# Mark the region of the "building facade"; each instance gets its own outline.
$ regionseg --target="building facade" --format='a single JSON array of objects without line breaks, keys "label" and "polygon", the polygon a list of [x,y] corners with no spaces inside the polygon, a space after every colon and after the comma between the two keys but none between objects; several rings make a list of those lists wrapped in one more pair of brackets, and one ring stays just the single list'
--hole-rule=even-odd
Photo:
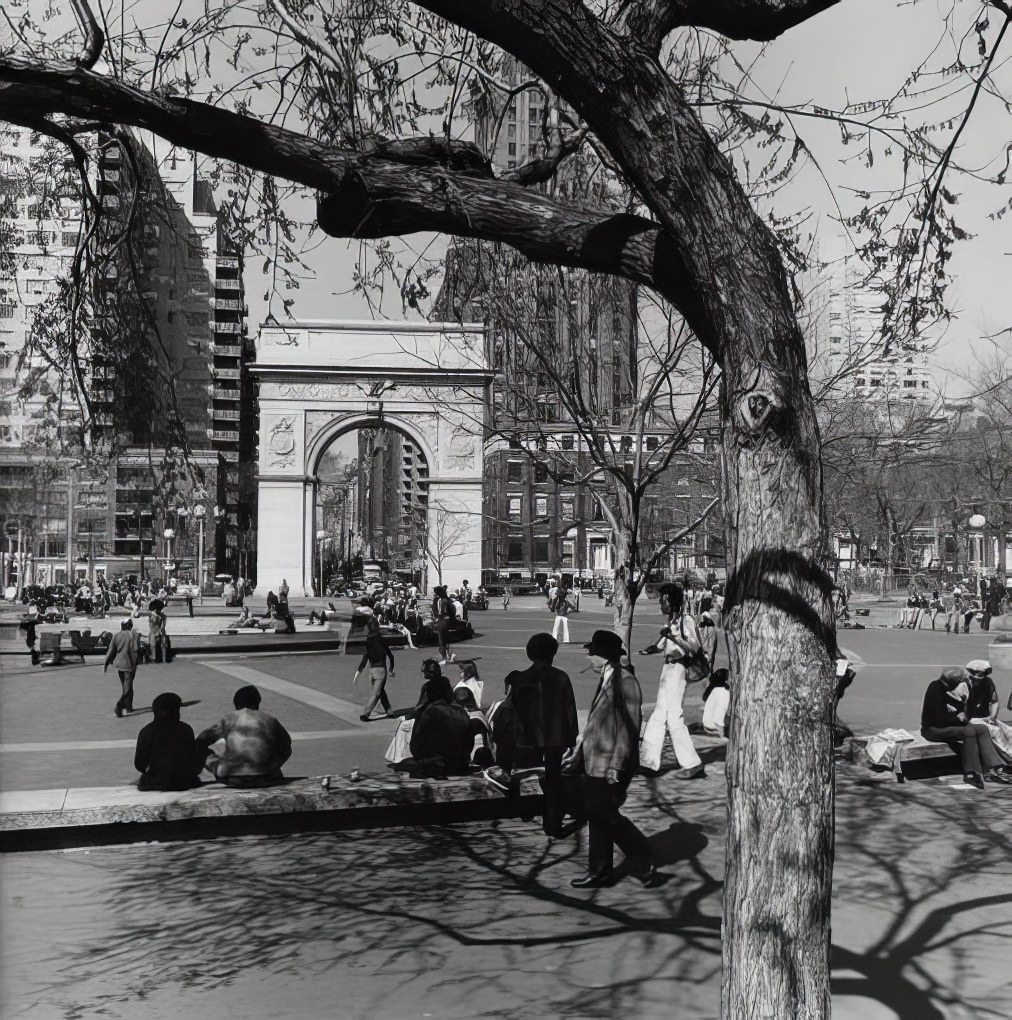
[{"label": "building facade", "polygon": [[[240,461],[240,441],[216,443],[214,418],[218,331],[217,276],[232,279],[230,296],[239,303],[221,314],[231,324],[229,358],[245,341],[240,260],[229,248],[222,221],[193,162],[152,137],[132,138],[130,157],[117,139],[97,134],[89,140],[95,170],[91,183],[103,214],[95,231],[84,232],[79,184],[60,146],[34,133],[5,126],[0,185],[4,198],[0,223],[0,503],[4,507],[6,544],[3,580],[49,584],[116,575],[163,577],[172,572],[196,580],[201,558],[205,580],[227,563],[229,513],[239,522],[241,477],[226,464]],[[76,353],[61,363],[59,356],[76,326]],[[252,426],[247,426],[247,459],[252,473]],[[69,281],[80,268],[86,270],[76,292]],[[245,402],[253,406],[252,382],[246,379]],[[8,532],[21,532],[16,550]],[[78,366],[71,380],[65,368]]]}]

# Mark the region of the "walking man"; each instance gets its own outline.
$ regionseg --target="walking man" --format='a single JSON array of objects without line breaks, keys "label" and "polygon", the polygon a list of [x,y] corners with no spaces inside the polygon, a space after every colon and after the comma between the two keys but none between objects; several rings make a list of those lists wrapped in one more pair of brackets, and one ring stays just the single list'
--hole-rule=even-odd
[{"label": "walking man", "polygon": [[553,608],[555,615],[552,636],[562,643],[570,643],[568,617],[572,608],[569,598],[569,593],[565,585],[560,585],[555,591],[554,598],[549,607]]},{"label": "walking man", "polygon": [[128,618],[121,622],[121,630],[112,637],[104,662],[104,673],[108,670],[110,663],[117,669],[121,685],[121,695],[115,705],[114,712],[117,717],[122,717],[124,713],[133,711],[134,681],[139,658],[138,636],[133,631],[132,620]]},{"label": "walking man", "polygon": [[666,730],[669,734],[679,768],[674,774],[675,779],[691,779],[705,776],[705,768],[694,746],[684,719],[683,701],[687,684],[686,660],[700,653],[702,643],[696,623],[690,615],[683,613],[683,590],[677,583],[661,585],[659,596],[661,610],[669,622],[659,641],[641,654],[664,653],[656,704],[644,731],[640,752],[641,766],[650,772],[658,773]]},{"label": "walking man", "polygon": [[375,616],[370,616],[367,621],[366,628],[365,650],[354,677],[354,683],[363,669],[369,667],[371,686],[370,695],[359,718],[366,722],[370,721],[372,712],[378,702],[382,707],[383,715],[376,718],[382,718],[390,711],[391,705],[385,690],[385,686],[388,675],[386,665],[389,660],[389,675],[394,676],[394,658],[391,650],[382,635],[379,623]]},{"label": "walking man", "polygon": [[620,636],[611,631],[595,631],[587,648],[591,661],[600,671],[600,677],[585,727],[572,754],[563,761],[564,772],[578,767],[582,758],[584,808],[589,824],[589,854],[587,875],[570,882],[574,888],[594,888],[613,884],[618,877],[613,866],[613,852],[616,845],[624,852],[628,870],[647,886],[658,884],[649,841],[633,822],[619,812],[637,767],[637,745],[641,720],[641,691],[634,673],[621,663],[624,650]]}]

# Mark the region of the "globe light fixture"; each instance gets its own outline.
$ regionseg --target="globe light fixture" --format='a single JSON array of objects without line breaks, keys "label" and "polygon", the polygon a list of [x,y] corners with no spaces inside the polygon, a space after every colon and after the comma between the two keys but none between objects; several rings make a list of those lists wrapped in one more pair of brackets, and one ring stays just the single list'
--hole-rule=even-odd
[{"label": "globe light fixture", "polygon": [[982,528],[986,523],[986,519],[984,515],[979,513],[975,513],[969,517],[968,523],[971,528]]}]

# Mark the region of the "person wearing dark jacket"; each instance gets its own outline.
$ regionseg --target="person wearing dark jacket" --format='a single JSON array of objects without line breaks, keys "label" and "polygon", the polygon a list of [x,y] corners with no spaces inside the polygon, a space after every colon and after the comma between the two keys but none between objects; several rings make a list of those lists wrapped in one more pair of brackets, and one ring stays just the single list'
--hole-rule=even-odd
[{"label": "person wearing dark jacket", "polygon": [[375,616],[369,616],[366,622],[366,634],[364,654],[356,670],[354,681],[368,665],[371,684],[370,695],[360,716],[361,721],[370,721],[372,711],[379,702],[384,714],[375,718],[383,718],[390,712],[391,704],[385,690],[388,673],[386,668],[389,661],[389,675],[394,676],[394,656],[382,635],[379,623]]},{"label": "person wearing dark jacket", "polygon": [[423,674],[426,678],[422,686],[418,702],[411,713],[413,720],[409,745],[411,758],[398,764],[405,770],[417,775],[443,776],[448,771],[468,771],[473,744],[473,732],[467,711],[455,702],[449,681],[441,672],[438,661],[430,658],[423,661]]},{"label": "person wearing dark jacket", "polygon": [[133,711],[134,682],[140,654],[138,635],[132,630],[132,621],[129,617],[121,622],[121,630],[111,639],[104,662],[104,673],[111,664],[117,669],[121,685],[121,695],[114,708],[114,714],[120,718],[124,713]]},{"label": "person wearing dark jacket", "polygon": [[929,684],[926,690],[922,707],[921,734],[926,740],[948,744],[961,758],[964,781],[983,790],[985,782],[1008,784],[1011,780],[1002,770],[1003,761],[994,746],[991,736],[985,727],[970,724],[966,709],[965,697],[962,693],[967,677],[963,668],[950,668]]},{"label": "person wearing dark jacket", "polygon": [[157,695],[152,704],[154,719],[139,731],[136,745],[134,764],[141,776],[137,784],[139,789],[169,791],[185,790],[200,785],[199,774],[203,765],[192,728],[180,719],[181,698],[175,693],[167,692]]},{"label": "person wearing dark jacket", "polygon": [[543,828],[547,835],[557,837],[561,834],[563,813],[560,802],[561,761],[564,753],[575,745],[578,733],[578,723],[575,697],[569,675],[552,665],[559,646],[552,634],[540,633],[532,636],[526,644],[526,654],[532,664],[527,670],[510,672],[505,681],[507,696],[495,715],[494,736],[497,762],[507,773],[516,768],[544,767],[545,773],[541,783],[544,795]]},{"label": "person wearing dark jacket", "polygon": [[592,662],[600,671],[600,678],[583,731],[572,754],[563,760],[563,772],[582,768],[583,807],[589,823],[588,874],[571,882],[575,888],[592,888],[614,884],[617,876],[613,866],[613,851],[615,844],[624,852],[629,871],[648,886],[657,884],[658,878],[648,840],[632,821],[619,813],[630,783],[638,768],[638,750],[641,721],[641,691],[634,672],[622,662],[625,653],[621,638],[612,631],[597,630],[586,647]]}]

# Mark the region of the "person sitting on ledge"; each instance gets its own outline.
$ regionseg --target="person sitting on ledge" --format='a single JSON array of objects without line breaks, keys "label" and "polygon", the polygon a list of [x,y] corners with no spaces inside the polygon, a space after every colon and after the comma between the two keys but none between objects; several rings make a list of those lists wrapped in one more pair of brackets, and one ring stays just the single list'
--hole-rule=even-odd
[{"label": "person sitting on ledge", "polygon": [[[318,613],[315,609],[310,611],[307,626],[314,626],[318,623],[322,626],[328,622],[327,610],[320,610]],[[331,601],[328,605],[332,617],[336,616],[337,610]]]},{"label": "person sitting on ledge", "polygon": [[[248,685],[237,690],[232,699],[236,710],[199,734],[196,739],[199,751],[206,755],[205,768],[226,785],[241,788],[267,786],[283,779],[282,766],[290,758],[292,751],[291,737],[282,724],[272,716],[259,710],[262,695],[254,685]],[[216,751],[211,747],[220,742],[225,744]]]},{"label": "person sitting on ledge", "polygon": [[137,738],[134,763],[141,775],[137,783],[138,789],[149,791],[180,791],[201,785],[199,775],[202,765],[192,727],[180,720],[181,698],[172,691],[157,695],[152,704],[154,719],[140,730]]},{"label": "person sitting on ledge", "polygon": [[921,735],[928,741],[946,743],[961,757],[964,782],[983,790],[985,782],[1009,784],[1012,780],[1002,769],[1002,761],[986,728],[970,724],[966,712],[965,695],[956,690],[962,685],[965,692],[966,670],[957,667],[945,670],[940,677],[929,684],[924,695],[921,724]]}]

